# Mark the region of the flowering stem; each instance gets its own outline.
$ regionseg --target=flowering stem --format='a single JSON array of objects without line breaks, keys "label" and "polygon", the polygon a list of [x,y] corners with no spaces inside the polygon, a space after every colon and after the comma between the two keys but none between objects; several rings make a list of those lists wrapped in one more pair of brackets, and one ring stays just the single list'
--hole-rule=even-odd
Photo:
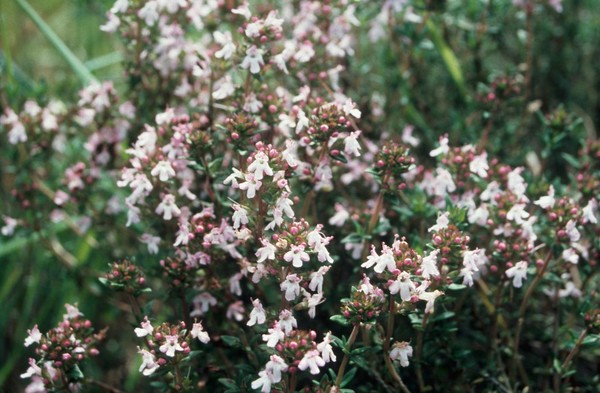
[{"label": "flowering stem", "polygon": [[[373,213],[371,217],[365,234],[367,237],[371,235],[378,221],[383,205],[385,189],[385,186],[389,180],[390,176],[390,173],[386,173],[382,181],[382,187],[376,201],[375,207]],[[361,260],[365,260],[368,252],[370,251],[370,242],[366,242],[365,246],[364,246],[362,255]]]},{"label": "flowering stem", "polygon": [[422,322],[421,329],[417,333],[417,344],[415,358],[415,365],[418,383],[420,392],[425,392],[425,386],[423,377],[422,372],[421,363],[421,359],[423,348],[423,342],[424,332],[428,318],[429,314],[425,314]]},{"label": "flowering stem", "polygon": [[337,387],[339,387],[342,381],[345,371],[345,369],[349,361],[350,351],[356,338],[359,331],[359,324],[355,324],[346,345],[344,353],[344,357],[341,364],[337,374],[335,385]]},{"label": "flowering stem", "polygon": [[295,391],[296,381],[296,377],[297,373],[296,371],[291,373],[289,384],[289,389],[287,390],[289,393],[293,393]]},{"label": "flowering stem", "polygon": [[520,359],[519,350],[520,335],[524,323],[525,315],[527,308],[528,302],[533,293],[533,292],[541,280],[549,264],[552,254],[552,250],[549,250],[543,263],[543,266],[539,269],[537,274],[530,286],[528,288],[522,300],[519,310],[519,316],[513,346],[513,364],[511,368],[511,380],[515,373],[515,367],[518,365],[521,372],[521,377],[527,385],[527,378],[526,373],[523,372],[523,366]]},{"label": "flowering stem", "polygon": [[389,356],[389,352],[385,352],[384,354],[384,358],[386,366],[386,367],[394,380],[399,387],[402,392],[405,393],[410,393],[409,389],[406,386],[397,372]]},{"label": "flowering stem", "polygon": [[103,389],[108,392],[115,393],[123,393],[122,391],[118,389],[103,382],[92,379],[87,379],[86,382],[92,385],[95,385]]},{"label": "flowering stem", "polygon": [[128,293],[128,298],[134,315],[138,323],[142,321],[142,315],[137,299],[132,293]]},{"label": "flowering stem", "polygon": [[578,350],[579,349],[588,333],[588,329],[586,327],[581,333],[575,345],[566,358],[562,364],[561,369],[564,370],[566,369]]}]

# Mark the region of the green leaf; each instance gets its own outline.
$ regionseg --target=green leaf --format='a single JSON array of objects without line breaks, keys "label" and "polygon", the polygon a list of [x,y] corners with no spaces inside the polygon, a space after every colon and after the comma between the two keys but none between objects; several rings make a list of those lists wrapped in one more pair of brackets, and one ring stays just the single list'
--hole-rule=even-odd
[{"label": "green leaf", "polygon": [[335,155],[329,154],[329,155],[333,160],[341,162],[345,164],[349,161],[347,159],[344,155],[340,154]]},{"label": "green leaf", "polygon": [[224,392],[226,393],[236,393],[241,391],[240,389],[235,383],[232,379],[226,378],[222,378],[218,379],[218,382],[225,386],[228,389]]},{"label": "green leaf", "polygon": [[447,286],[449,287],[446,287],[450,290],[456,290],[456,291],[465,289],[466,287],[466,285],[454,283],[451,284]]},{"label": "green leaf", "polygon": [[43,35],[47,38],[72,69],[84,85],[99,82],[95,77],[73,53],[51,28],[39,15],[26,0],[14,0],[21,8],[32,20],[40,30]]},{"label": "green leaf", "polygon": [[225,335],[220,337],[227,346],[234,348],[242,348],[242,344],[241,340],[238,337]]},{"label": "green leaf", "polygon": [[76,364],[66,372],[69,378],[69,380],[73,381],[77,381],[81,380],[85,377],[84,376],[82,372],[79,368],[77,364]]},{"label": "green leaf", "polygon": [[358,369],[355,367],[351,369],[344,375],[344,376],[340,384],[340,387],[343,388],[350,383],[355,376]]},{"label": "green leaf", "polygon": [[334,315],[330,317],[330,320],[334,322],[338,323],[344,326],[349,326],[350,324],[350,323],[344,316],[337,314],[339,315]]}]

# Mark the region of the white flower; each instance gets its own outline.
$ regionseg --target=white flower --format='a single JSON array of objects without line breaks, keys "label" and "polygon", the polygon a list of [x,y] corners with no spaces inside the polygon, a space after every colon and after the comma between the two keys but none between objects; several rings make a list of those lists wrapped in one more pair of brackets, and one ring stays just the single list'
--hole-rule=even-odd
[{"label": "white flower", "polygon": [[161,240],[161,238],[147,233],[145,233],[140,238],[141,242],[147,245],[148,251],[151,254],[157,254],[159,250],[159,244]]},{"label": "white flower", "polygon": [[356,104],[349,98],[348,97],[342,106],[342,111],[347,115],[348,115],[352,116],[358,119],[361,117],[361,112],[360,110],[356,108]]},{"label": "white flower", "polygon": [[36,375],[38,376],[42,376],[42,370],[36,363],[35,359],[31,358],[28,360],[29,366],[26,372],[20,375],[20,378],[24,379],[29,378],[30,378]]},{"label": "white flower", "polygon": [[145,3],[144,7],[138,11],[138,16],[142,19],[144,19],[145,23],[149,26],[153,26],[159,17],[158,10],[158,5],[156,1],[152,0]]},{"label": "white flower", "polygon": [[527,278],[527,262],[523,261],[518,262],[512,267],[506,270],[506,274],[508,278],[513,278],[513,286],[519,289],[522,285],[522,280]]},{"label": "white flower", "polygon": [[209,342],[210,340],[208,333],[203,330],[203,326],[199,321],[198,323],[194,323],[191,331],[190,332],[193,338],[197,338],[200,341],[205,344]]},{"label": "white flower", "polygon": [[447,228],[449,223],[449,212],[445,212],[437,218],[436,223],[436,224],[429,228],[427,232],[431,232],[435,231],[436,232]]},{"label": "white flower", "polygon": [[317,345],[317,349],[321,354],[321,356],[326,363],[331,362],[336,362],[336,357],[333,351],[331,344],[332,340],[331,339],[331,332],[328,332],[324,338],[322,342]]},{"label": "white flower", "polygon": [[396,262],[393,254],[393,250],[388,248],[382,252],[381,256],[376,259],[376,263],[374,268],[374,272],[381,273],[386,269],[393,273],[396,269]]},{"label": "white flower", "polygon": [[300,294],[300,288],[299,283],[302,279],[295,274],[289,274],[286,278],[280,285],[280,289],[285,292],[285,299],[289,301],[294,300]]},{"label": "white flower", "polygon": [[235,91],[235,85],[234,87],[230,74],[225,76],[215,83],[216,90],[212,93],[212,97],[216,100],[221,100],[226,98],[232,95]]},{"label": "white flower", "polygon": [[547,196],[543,196],[539,199],[533,203],[544,209],[548,209],[553,207],[555,203],[555,192],[554,188],[551,184],[549,188],[548,194]]},{"label": "white flower", "polygon": [[239,188],[240,190],[247,191],[247,198],[251,199],[255,197],[256,195],[256,191],[259,190],[262,185],[262,182],[254,178],[252,174],[248,174],[245,176],[245,180],[244,182],[239,184]]},{"label": "white flower", "polygon": [[311,280],[309,284],[309,289],[316,292],[321,293],[322,291],[324,276],[329,270],[331,266],[321,266],[317,272],[312,272],[310,276]]},{"label": "white flower", "polygon": [[27,330],[28,335],[25,340],[24,342],[24,346],[27,347],[34,343],[39,343],[42,337],[42,333],[40,332],[37,323],[31,330]]},{"label": "white flower", "polygon": [[252,300],[253,308],[250,314],[249,321],[247,322],[247,326],[252,326],[258,323],[259,324],[263,324],[266,320],[266,314],[264,309],[259,299]]},{"label": "white flower", "polygon": [[235,188],[239,187],[238,182],[237,184],[237,179],[244,179],[244,176],[242,172],[235,168],[232,168],[233,172],[233,173],[228,176],[223,182],[223,184],[227,184],[231,183],[232,187]]},{"label": "white flower", "polygon": [[159,348],[160,351],[170,357],[174,357],[177,350],[178,351],[184,351],[184,348],[179,344],[177,335],[165,335],[165,341]]},{"label": "white flower", "polygon": [[484,152],[479,155],[473,157],[472,161],[469,164],[469,171],[477,175],[482,178],[487,178],[488,174],[489,166],[487,160],[487,152]]},{"label": "white flower", "polygon": [[355,157],[359,157],[361,148],[359,143],[357,139],[361,133],[361,131],[355,131],[350,133],[351,134],[344,139],[344,153],[347,155],[354,155]]},{"label": "white flower", "polygon": [[279,316],[278,325],[283,330],[286,335],[290,333],[294,328],[297,328],[297,321],[290,310],[285,309],[280,312]]},{"label": "white flower", "polygon": [[432,276],[436,277],[440,275],[440,273],[437,267],[437,257],[440,251],[437,249],[432,251],[429,255],[423,258],[421,262],[421,273],[422,277],[428,279]]},{"label": "white flower", "polygon": [[442,154],[444,155],[448,153],[450,149],[448,144],[449,142],[448,137],[445,135],[439,138],[439,147],[438,147],[430,152],[430,157],[435,157]]},{"label": "white flower", "polygon": [[161,202],[157,207],[155,211],[157,214],[162,215],[163,220],[170,220],[174,217],[178,217],[181,213],[181,211],[175,203],[175,196],[171,195],[172,194],[168,194],[164,196]]},{"label": "white flower", "polygon": [[519,167],[508,173],[507,178],[507,185],[509,190],[519,198],[524,197],[527,186],[527,184],[522,177],[521,173],[525,168]]},{"label": "white flower", "polygon": [[269,176],[273,176],[273,172],[269,164],[269,157],[265,153],[261,151],[256,154],[252,163],[248,166],[247,170],[252,174],[255,180],[262,180],[264,175],[265,174]]},{"label": "white flower", "polygon": [[350,218],[350,213],[345,209],[343,205],[339,203],[335,203],[334,210],[335,208],[336,213],[329,219],[328,223],[331,225],[340,227],[344,225],[346,221]]},{"label": "white flower", "polygon": [[106,23],[100,26],[100,30],[108,33],[112,33],[116,31],[120,25],[120,21],[119,17],[118,17],[112,13],[108,13],[108,19]]},{"label": "white flower", "polygon": [[303,263],[309,261],[310,257],[304,250],[306,248],[302,245],[297,246],[292,244],[291,250],[284,254],[283,259],[288,262],[292,262],[293,266],[298,268],[302,267]]},{"label": "white flower", "polygon": [[520,224],[521,224],[529,217],[529,213],[525,211],[526,204],[522,203],[517,203],[519,204],[516,204],[510,209],[506,215],[507,220],[515,221],[515,223]]},{"label": "white flower", "polygon": [[234,210],[234,214],[232,215],[233,223],[233,228],[236,229],[240,228],[241,225],[246,225],[249,221],[247,215],[247,210],[245,209],[240,205],[236,203],[235,203],[231,206]]},{"label": "white flower", "polygon": [[160,181],[164,182],[168,180],[176,175],[176,173],[169,161],[162,160],[158,162],[151,172],[151,176],[157,177],[158,175]]},{"label": "white flower", "polygon": [[195,296],[193,300],[195,310],[190,313],[191,316],[197,316],[205,314],[209,310],[210,306],[213,306],[217,304],[217,299],[208,292],[204,292]]},{"label": "white flower", "polygon": [[66,304],[65,303],[65,307],[68,313],[64,314],[63,313],[63,318],[65,321],[70,319],[74,319],[84,315],[79,311],[79,310],[76,305]]},{"label": "white flower", "polygon": [[274,348],[277,344],[277,343],[285,338],[285,334],[281,328],[278,323],[275,323],[273,327],[273,328],[268,329],[268,334],[263,334],[262,337],[263,341],[264,341],[268,342],[265,344],[269,347]]},{"label": "white flower", "polygon": [[579,259],[579,255],[577,254],[575,249],[571,248],[566,248],[562,253],[562,258],[566,261],[573,264],[578,264]]},{"label": "white flower", "polygon": [[281,373],[287,371],[288,367],[282,358],[277,355],[271,355],[269,362],[266,364],[265,369],[259,372],[259,377],[257,380],[253,381],[251,385],[253,389],[261,388],[261,392],[266,393],[271,392],[271,386],[273,383],[277,383],[281,381],[282,377]]},{"label": "white flower", "polygon": [[424,312],[427,313],[434,313],[434,304],[436,299],[440,296],[444,294],[444,293],[438,290],[434,290],[433,292],[425,292],[425,291],[429,285],[429,281],[424,281],[417,289],[417,294],[420,300],[426,301],[426,304]]},{"label": "white flower", "polygon": [[299,363],[298,368],[301,370],[305,370],[308,368],[310,369],[310,373],[314,375],[320,373],[319,367],[323,367],[325,365],[325,361],[321,356],[318,350],[310,350],[306,352],[306,353]]},{"label": "white flower", "polygon": [[413,356],[413,349],[408,342],[396,342],[393,347],[389,354],[390,358],[394,361],[399,359],[401,367],[406,367],[410,364],[408,358]]},{"label": "white flower", "polygon": [[262,237],[261,242],[264,246],[257,250],[255,254],[258,258],[257,263],[261,263],[268,259],[270,260],[274,260],[275,259],[275,255],[276,247],[269,242],[268,239],[263,238]]},{"label": "white flower", "polygon": [[414,130],[414,126],[410,125],[407,125],[403,130],[401,138],[402,142],[416,147],[420,144],[420,140],[412,135],[412,134]]},{"label": "white flower", "polygon": [[255,74],[260,72],[262,66],[264,66],[264,62],[261,51],[254,45],[246,50],[246,55],[242,62],[241,67],[245,69],[249,69],[251,73]]},{"label": "white flower", "polygon": [[396,280],[391,283],[389,287],[390,294],[395,294],[400,293],[400,296],[403,301],[410,301],[412,294],[416,289],[415,284],[411,281],[409,272],[401,272],[398,276]]},{"label": "white flower", "polygon": [[595,215],[595,210],[597,209],[598,205],[596,199],[591,199],[588,203],[583,209],[582,211],[583,217],[583,222],[586,223],[588,222],[593,224],[597,224],[599,222],[598,221]]},{"label": "white flower", "polygon": [[10,236],[14,234],[14,231],[18,223],[19,222],[15,219],[11,217],[7,216],[3,216],[3,220],[5,224],[0,230],[0,233],[5,236]]},{"label": "white flower", "polygon": [[152,334],[154,329],[147,317],[146,316],[144,320],[141,324],[141,328],[135,328],[134,332],[137,336],[138,337],[144,337]]},{"label": "white flower", "polygon": [[150,352],[144,349],[140,349],[138,346],[138,353],[142,355],[143,361],[139,369],[139,370],[143,375],[148,376],[152,374],[159,368],[159,364],[157,363],[154,355]]},{"label": "white flower", "polygon": [[565,228],[566,233],[568,236],[571,242],[575,242],[579,241],[581,236],[579,231],[577,230],[576,225],[576,221],[574,220],[569,220],[566,225]]}]

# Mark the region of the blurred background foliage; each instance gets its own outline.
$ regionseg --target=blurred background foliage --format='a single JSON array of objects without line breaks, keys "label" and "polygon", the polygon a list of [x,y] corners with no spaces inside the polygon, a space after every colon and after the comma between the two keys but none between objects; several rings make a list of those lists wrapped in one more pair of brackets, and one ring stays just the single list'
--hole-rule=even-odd
[{"label": "blurred background foliage", "polygon": [[[562,157],[552,157],[553,147],[543,136],[551,132],[543,123],[544,116],[561,105],[580,119],[583,126],[569,129],[563,139],[577,141],[583,132],[593,138],[600,120],[600,75],[598,61],[600,54],[600,0],[565,0],[562,14],[548,9],[535,13],[529,22],[525,12],[513,6],[511,0],[428,0],[421,3],[418,10],[423,19],[418,23],[395,23],[388,36],[375,45],[365,39],[348,65],[349,71],[341,82],[359,104],[365,116],[365,133],[399,132],[405,124],[414,124],[424,143],[419,147],[421,153],[428,151],[441,133],[449,133],[453,145],[478,140],[485,131],[480,125],[489,123],[487,148],[492,154],[522,165],[528,151],[534,149],[560,173]],[[136,242],[132,235],[119,249],[111,247],[111,239],[95,239],[96,233],[81,237],[68,225],[58,225],[52,234],[34,234],[27,238],[0,238],[0,353],[0,392],[22,391],[19,374],[25,371],[28,350],[22,345],[27,330],[37,323],[43,332],[54,326],[66,302],[79,302],[80,310],[98,326],[111,325],[108,339],[102,349],[102,356],[85,371],[98,379],[114,381],[126,391],[135,391],[140,378],[133,360],[134,344],[124,348],[111,336],[124,326],[112,326],[128,311],[122,303],[99,285],[97,278],[115,258],[127,255],[127,241]],[[53,96],[75,102],[81,82],[71,67],[15,0],[0,0],[0,71],[0,107],[19,107],[27,97],[44,101]],[[127,91],[127,82],[122,74],[119,38],[99,31],[112,0],[30,0],[29,4],[98,80],[112,80],[119,91]],[[518,98],[499,109],[486,106],[478,99],[494,88],[494,81],[507,81],[527,90],[526,101]],[[361,18],[369,21],[378,11],[379,4],[365,2],[359,6]],[[372,113],[373,91],[381,95],[384,115],[379,117]],[[7,182],[3,179],[0,196],[3,213],[7,213]],[[76,258],[75,266],[61,259],[61,246]],[[527,84],[528,45],[531,45],[531,82]],[[575,142],[562,144],[575,153],[579,147]],[[61,163],[49,161],[48,166],[61,168]],[[106,194],[114,191],[112,185],[106,184]],[[0,165],[8,165],[5,158],[0,157]],[[48,239],[55,239],[57,244],[47,244]],[[528,40],[528,30],[534,34]]]}]

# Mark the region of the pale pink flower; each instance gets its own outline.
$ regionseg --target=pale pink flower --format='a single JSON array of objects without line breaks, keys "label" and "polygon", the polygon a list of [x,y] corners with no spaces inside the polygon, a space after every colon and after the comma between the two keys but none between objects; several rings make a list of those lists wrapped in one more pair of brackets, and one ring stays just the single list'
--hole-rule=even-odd
[{"label": "pale pink flower", "polygon": [[297,268],[302,268],[303,262],[307,262],[310,258],[308,254],[304,251],[305,247],[302,245],[292,245],[290,250],[284,254],[283,259],[288,262],[292,262],[292,265]]},{"label": "pale pink flower", "polygon": [[562,258],[566,261],[573,264],[578,264],[579,258],[579,256],[574,248],[566,248],[562,253]]},{"label": "pale pink flower", "polygon": [[262,151],[255,154],[253,162],[247,168],[248,172],[252,174],[255,180],[262,180],[265,174],[269,176],[273,176],[273,172],[269,164],[269,157]]},{"label": "pale pink flower", "polygon": [[24,344],[25,347],[27,347],[34,343],[39,343],[42,337],[42,333],[40,332],[37,323],[32,329],[28,330],[27,331],[28,335],[25,339]]},{"label": "pale pink flower", "polygon": [[143,361],[139,369],[139,370],[144,376],[148,376],[154,373],[159,367],[158,363],[155,356],[150,352],[144,349],[140,349],[138,346],[138,353],[142,355]]},{"label": "pale pink flower", "polygon": [[204,314],[208,311],[211,306],[215,306],[217,303],[217,299],[208,292],[204,292],[197,295],[193,298],[194,310],[189,314],[192,316],[199,316]]},{"label": "pale pink flower", "polygon": [[172,219],[174,217],[178,217],[181,213],[181,211],[175,202],[175,196],[170,194],[166,194],[163,198],[161,202],[154,211],[158,214],[163,216],[161,217],[167,221]]},{"label": "pale pink flower", "polygon": [[236,203],[235,203],[231,206],[234,210],[234,212],[232,216],[233,224],[233,229],[237,229],[241,227],[241,225],[245,225],[248,224],[249,220],[247,214],[247,210],[240,205]]},{"label": "pale pink flower", "polygon": [[262,66],[264,66],[264,62],[261,51],[254,45],[246,50],[246,55],[241,64],[242,69],[249,69],[251,73],[255,74],[260,72]]},{"label": "pale pink flower", "polygon": [[25,373],[21,374],[19,377],[23,379],[30,378],[36,375],[38,376],[42,376],[42,370],[36,363],[35,359],[31,358],[28,360],[29,366]]},{"label": "pale pink flower", "polygon": [[325,336],[322,342],[317,345],[317,349],[321,354],[321,356],[326,363],[332,362],[336,362],[336,356],[331,345],[332,340],[331,337],[331,332],[328,332]]},{"label": "pale pink flower", "polygon": [[331,266],[322,266],[316,272],[312,272],[310,276],[311,280],[309,284],[309,289],[313,291],[315,291],[319,293],[322,293],[323,282],[324,280],[324,276],[329,270]]},{"label": "pale pink flower", "polygon": [[404,127],[401,138],[402,142],[415,147],[419,145],[420,144],[420,140],[412,135],[414,130],[414,126],[410,125],[408,125]]},{"label": "pale pink flower", "polygon": [[255,197],[256,195],[256,191],[259,190],[262,185],[262,182],[254,178],[252,174],[248,174],[246,175],[245,176],[245,181],[239,184],[239,188],[240,190],[247,191],[247,198],[251,199]]},{"label": "pale pink flower", "polygon": [[566,225],[565,228],[566,233],[572,243],[575,242],[579,241],[581,237],[580,233],[576,227],[576,223],[577,224],[575,220],[569,220]]},{"label": "pale pink flower", "polygon": [[266,314],[264,309],[259,299],[252,300],[253,308],[250,314],[249,321],[247,322],[247,326],[252,326],[258,323],[259,324],[263,324],[266,320]]},{"label": "pale pink flower", "polygon": [[436,232],[447,228],[449,224],[449,212],[445,212],[437,218],[436,223],[436,224],[429,228],[427,232]]},{"label": "pale pink flower", "polygon": [[300,292],[300,288],[299,284],[302,279],[295,274],[289,274],[286,278],[280,285],[281,290],[285,292],[285,299],[289,301],[293,301],[297,297],[299,296]]},{"label": "pale pink flower", "polygon": [[439,147],[436,148],[430,152],[430,157],[435,157],[439,155],[446,155],[449,151],[450,149],[448,144],[449,142],[448,137],[445,135],[439,138]]},{"label": "pale pink flower", "polygon": [[339,203],[335,203],[334,208],[336,212],[329,220],[328,223],[331,225],[340,227],[344,225],[346,221],[350,218],[350,213],[345,209],[343,205]]},{"label": "pale pink flower", "polygon": [[151,176],[158,177],[160,181],[165,182],[169,180],[170,178],[175,177],[176,173],[172,166],[170,162],[164,160],[158,162],[151,172]]},{"label": "pale pink flower", "polygon": [[582,210],[583,222],[586,223],[598,224],[598,221],[595,215],[595,211],[597,210],[598,204],[596,200],[597,199],[592,198]]},{"label": "pale pink flower", "polygon": [[396,342],[393,347],[389,354],[390,358],[394,361],[399,360],[401,366],[406,368],[409,364],[408,358],[413,356],[413,349],[408,342]]},{"label": "pale pink flower", "polygon": [[506,274],[508,278],[513,278],[513,286],[516,288],[520,288],[522,285],[522,281],[527,278],[527,269],[528,265],[526,261],[517,262],[513,267],[506,270]]},{"label": "pale pink flower", "polygon": [[290,310],[285,309],[280,312],[279,317],[278,324],[282,331],[283,330],[286,335],[290,333],[293,329],[297,328],[297,322],[295,318]]},{"label": "pale pink flower", "polygon": [[267,238],[263,238],[262,237],[261,242],[263,246],[256,251],[255,256],[258,257],[257,263],[261,263],[267,260],[274,260],[275,258],[276,247],[269,242]]},{"label": "pale pink flower", "polygon": [[134,331],[138,338],[139,337],[144,337],[148,335],[152,335],[154,329],[150,321],[149,322],[147,315],[142,322],[141,324],[141,328],[135,328]]},{"label": "pale pink flower", "polygon": [[350,133],[344,140],[344,153],[347,155],[353,155],[356,157],[360,157],[360,153],[361,147],[358,142],[358,138],[361,133],[360,129],[359,131],[355,131]]},{"label": "pale pink flower", "polygon": [[273,328],[268,328],[268,334],[262,334],[262,340],[268,342],[265,344],[269,347],[274,348],[279,342],[285,338],[285,334],[277,322],[273,326]]},{"label": "pale pink flower", "polygon": [[477,175],[482,178],[487,178],[488,174],[489,166],[487,160],[487,152],[484,152],[479,155],[473,157],[472,161],[469,164],[469,171]]},{"label": "pale pink flower", "polygon": [[393,273],[396,269],[396,262],[393,254],[393,250],[390,248],[386,248],[382,253],[377,259],[375,264],[374,271],[378,273],[382,273],[385,269]]},{"label": "pale pink flower", "polygon": [[203,325],[199,322],[195,323],[194,323],[190,333],[193,338],[197,338],[200,341],[205,344],[209,342],[210,338],[207,332],[203,330]]},{"label": "pale pink flower", "polygon": [[421,273],[422,277],[428,279],[432,276],[437,278],[440,274],[440,273],[437,267],[437,257],[440,251],[439,249],[435,249],[426,257],[422,258],[421,265]]},{"label": "pale pink flower", "polygon": [[548,195],[540,197],[537,201],[533,203],[539,206],[543,209],[549,209],[553,207],[555,203],[555,193],[554,186],[550,185],[548,193]]},{"label": "pale pink flower", "polygon": [[410,301],[413,293],[416,289],[415,284],[411,281],[409,272],[401,272],[396,279],[397,280],[392,281],[389,287],[390,294],[395,294],[400,293],[400,296],[403,301]]},{"label": "pale pink flower", "polygon": [[184,351],[184,348],[179,344],[177,335],[165,335],[165,342],[158,349],[167,356],[171,357],[175,356],[176,351]]},{"label": "pale pink flower", "polygon": [[310,369],[310,373],[314,375],[320,373],[319,367],[323,367],[325,365],[325,361],[321,356],[318,350],[308,350],[298,365],[299,370],[305,370],[308,368]]},{"label": "pale pink flower", "polygon": [[66,307],[67,313],[63,315],[63,320],[68,320],[77,318],[84,315],[81,313],[77,307],[77,305],[65,304],[65,309]]}]

